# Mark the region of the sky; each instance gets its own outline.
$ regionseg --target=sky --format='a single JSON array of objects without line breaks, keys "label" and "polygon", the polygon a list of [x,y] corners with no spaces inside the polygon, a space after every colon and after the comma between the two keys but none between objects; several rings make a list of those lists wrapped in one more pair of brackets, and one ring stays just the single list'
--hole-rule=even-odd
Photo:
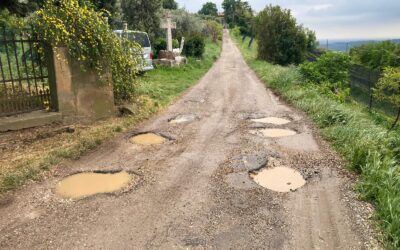
[{"label": "sky", "polygon": [[[258,12],[265,8],[268,4],[279,5],[285,8],[291,9],[298,22],[304,24],[304,26],[316,31],[318,39],[377,39],[400,38],[400,0],[268,0],[248,0],[253,9]],[[180,7],[184,7],[191,12],[197,12],[205,2],[210,1],[216,3],[221,12],[222,10],[221,4],[223,0],[177,0]]]}]

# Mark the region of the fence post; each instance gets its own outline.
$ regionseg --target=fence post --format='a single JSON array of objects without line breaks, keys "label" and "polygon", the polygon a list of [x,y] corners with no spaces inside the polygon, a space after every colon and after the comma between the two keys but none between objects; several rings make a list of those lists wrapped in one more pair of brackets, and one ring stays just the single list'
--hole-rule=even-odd
[{"label": "fence post", "polygon": [[369,69],[369,91],[370,95],[369,106],[369,111],[373,110],[372,109],[373,100],[372,85],[371,72]]},{"label": "fence post", "polygon": [[55,64],[52,47],[50,45],[46,44],[44,45],[45,51],[45,55],[47,63],[48,69],[48,77],[50,93],[50,106],[51,110],[56,111],[60,110],[59,109],[58,100],[58,96],[56,79]]}]

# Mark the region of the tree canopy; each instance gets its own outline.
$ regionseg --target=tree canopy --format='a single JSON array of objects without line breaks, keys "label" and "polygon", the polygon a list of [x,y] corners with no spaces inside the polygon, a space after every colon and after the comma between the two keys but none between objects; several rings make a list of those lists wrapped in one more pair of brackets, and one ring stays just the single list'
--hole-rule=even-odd
[{"label": "tree canopy", "polygon": [[160,0],[148,0],[144,1],[140,0],[122,0],[121,5],[124,19],[128,22],[129,27],[132,29],[144,31],[148,33],[153,39],[160,30],[160,18],[162,5]]},{"label": "tree canopy", "polygon": [[386,67],[400,67],[400,45],[390,41],[383,41],[385,42],[373,43],[367,44],[355,47],[350,50],[350,54],[352,58],[355,63],[360,64],[374,70],[382,71]]},{"label": "tree canopy", "polygon": [[204,4],[203,5],[199,12],[197,13],[204,15],[217,16],[218,14],[218,9],[216,4],[212,2],[208,2]]},{"label": "tree canopy", "polygon": [[163,7],[165,9],[175,10],[178,9],[178,5],[176,1],[174,0],[163,0],[162,8]]},{"label": "tree canopy", "polygon": [[239,26],[241,33],[245,35],[252,35],[253,10],[247,1],[237,0],[224,0],[222,4],[225,14],[225,21],[230,27]]}]

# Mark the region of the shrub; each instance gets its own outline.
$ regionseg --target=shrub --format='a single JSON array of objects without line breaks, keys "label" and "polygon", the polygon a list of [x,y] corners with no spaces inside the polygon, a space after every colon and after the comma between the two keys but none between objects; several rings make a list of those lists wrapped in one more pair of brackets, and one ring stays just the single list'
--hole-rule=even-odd
[{"label": "shrub", "polygon": [[214,43],[215,41],[215,43],[220,39],[222,39],[222,35],[223,27],[220,23],[217,22],[212,20],[208,20],[206,24],[207,33],[210,35]]},{"label": "shrub", "polygon": [[166,50],[167,48],[167,42],[165,38],[158,38],[154,43],[153,45],[153,49],[154,57],[157,58],[160,50]]},{"label": "shrub", "polygon": [[194,35],[190,37],[189,37],[186,42],[184,47],[184,51],[183,51],[185,55],[190,57],[190,56],[199,58],[203,56],[205,49],[205,43],[204,38],[199,35]]},{"label": "shrub", "polygon": [[395,68],[387,67],[383,73],[383,77],[379,79],[379,80],[374,90],[374,95],[380,100],[387,101],[389,102],[398,109],[398,113],[394,123],[393,124],[391,130],[395,127],[400,118],[400,67]]},{"label": "shrub", "polygon": [[310,31],[305,29],[296,23],[296,19],[292,15],[290,11],[291,10],[283,9],[279,6],[274,6],[270,5],[259,13],[256,19],[255,24],[256,35],[258,39],[258,58],[276,64],[285,65],[294,64],[298,64],[304,61],[307,52],[307,48],[315,44],[315,41],[309,41],[309,39],[315,39],[315,38]]},{"label": "shrub", "polygon": [[327,52],[320,57],[314,62],[306,62],[300,66],[300,71],[305,78],[307,82],[314,84],[318,84],[319,90],[325,94],[332,96],[341,101],[345,101],[349,94],[350,93],[348,81],[348,71],[350,64],[350,58],[347,54],[339,52]]}]

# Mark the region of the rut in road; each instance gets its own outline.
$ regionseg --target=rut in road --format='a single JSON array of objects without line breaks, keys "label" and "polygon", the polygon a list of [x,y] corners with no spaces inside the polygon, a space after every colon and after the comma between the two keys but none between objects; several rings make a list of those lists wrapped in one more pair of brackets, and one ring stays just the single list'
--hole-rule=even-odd
[{"label": "rut in road", "polygon": [[[173,249],[177,248],[258,249],[360,249],[369,247],[369,225],[355,218],[363,217],[365,213],[357,214],[351,208],[360,203],[352,198],[350,178],[344,176],[338,168],[341,164],[340,160],[318,136],[304,116],[284,104],[263,85],[245,63],[239,51],[225,30],[221,57],[197,85],[193,87],[165,112],[145,122],[133,131],[102,145],[99,149],[77,161],[58,166],[54,176],[39,184],[31,184],[16,193],[13,201],[0,207],[0,249],[33,249],[37,248],[62,249]],[[130,191],[113,195],[102,194],[75,201],[63,200],[54,193],[54,187],[62,178],[78,171],[119,169],[139,175],[139,180]],[[307,180],[307,184],[295,192],[283,193],[274,192],[259,186],[249,177],[249,173],[265,166],[284,166],[296,169]],[[162,133],[174,139],[157,145],[141,145],[130,142],[129,134],[147,132]],[[296,135],[273,138],[264,137],[258,130],[267,128],[291,129]],[[275,125],[255,122],[250,119],[276,117],[290,120],[287,124]],[[171,119],[184,114],[197,118],[181,123],[168,123]]]}]

